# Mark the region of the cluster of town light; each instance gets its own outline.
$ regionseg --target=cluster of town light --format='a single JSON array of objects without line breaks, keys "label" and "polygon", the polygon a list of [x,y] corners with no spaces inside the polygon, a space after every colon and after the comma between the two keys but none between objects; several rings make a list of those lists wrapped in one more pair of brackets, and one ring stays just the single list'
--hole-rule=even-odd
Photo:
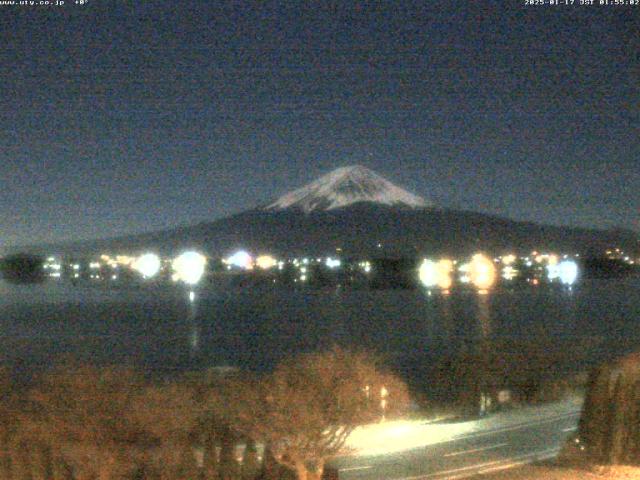
[{"label": "cluster of town light", "polygon": [[566,260],[556,264],[547,266],[547,270],[548,278],[551,280],[559,279],[564,284],[570,286],[574,284],[578,276],[578,266],[574,261]]},{"label": "cluster of town light", "polygon": [[470,263],[468,272],[471,283],[475,285],[477,289],[483,292],[489,290],[494,284],[496,280],[496,268],[493,262],[485,256],[481,254],[477,254],[472,257],[472,259]]},{"label": "cluster of town light", "polygon": [[[472,284],[480,293],[485,293],[495,285],[498,275],[497,263],[502,263],[502,277],[506,280],[511,280],[518,275],[518,271],[513,265],[516,260],[515,255],[509,255],[493,260],[481,254],[475,254],[468,263],[461,264],[458,268],[460,275],[460,282]],[[418,273],[421,283],[429,290],[438,288],[447,293],[452,284],[452,276],[455,262],[448,260],[441,260],[437,262],[425,258],[419,268]],[[575,283],[579,274],[579,268],[575,261],[567,259],[560,261],[556,255],[536,255],[533,259],[525,258],[526,265],[536,263],[541,264],[546,263],[547,277],[550,282],[556,280],[569,287]],[[538,285],[538,279],[534,278],[533,283]]]},{"label": "cluster of town light", "polygon": [[451,276],[453,269],[453,262],[449,260],[445,259],[435,262],[425,259],[419,269],[419,277],[424,286],[428,288],[433,288],[437,287],[443,290],[448,290],[452,284],[452,280]]},{"label": "cluster of town light", "polygon": [[[234,268],[242,270],[251,270],[255,268],[263,270],[269,270],[276,267],[280,270],[284,269],[285,262],[267,254],[260,255],[254,258],[251,254],[244,250],[239,250],[221,261],[227,266],[228,271]],[[312,263],[323,263],[328,269],[339,269],[342,265],[342,261],[338,258],[331,257],[311,259],[305,257],[301,259],[294,258],[291,262],[294,266],[299,268],[302,273],[306,273],[307,266]],[[360,266],[368,273],[371,268],[370,262],[361,262]]]},{"label": "cluster of town light", "polygon": [[[520,274],[516,264],[517,260],[527,267],[538,265],[538,271],[545,271],[550,282],[556,281],[568,286],[574,285],[579,275],[578,265],[565,254],[561,260],[557,255],[532,252],[530,256],[521,257],[511,254],[492,259],[480,254],[474,255],[469,262],[456,266],[458,262],[446,259],[436,261],[425,259],[419,267],[418,274],[421,283],[430,291],[436,288],[446,293],[452,287],[456,271],[460,282],[472,284],[480,292],[486,292],[494,286],[499,274],[506,280],[512,280]],[[313,263],[322,264],[330,269],[342,269],[342,260],[333,257],[319,258],[296,258],[284,261],[265,254],[255,257],[242,249],[222,260],[228,269],[235,268],[246,270],[257,268],[261,270],[283,269],[286,263],[290,263],[300,271],[299,280],[304,282],[308,279],[309,265]],[[91,278],[102,278],[100,270],[105,266],[112,268],[112,279],[118,279],[117,270],[122,267],[129,268],[138,272],[146,279],[155,277],[162,268],[163,261],[155,253],[146,253],[137,257],[122,255],[115,256],[101,255],[100,260],[89,263]],[[172,261],[173,279],[191,285],[198,283],[204,274],[207,262],[206,257],[194,251],[187,251]],[[48,257],[43,269],[52,277],[60,277],[63,265],[54,257]],[[76,262],[67,265],[71,271],[72,278],[79,278],[81,265]],[[357,262],[357,267],[368,274],[373,269],[370,261]],[[539,282],[538,278],[526,279],[537,286]]]},{"label": "cluster of town light", "polygon": [[339,259],[335,259],[330,257],[326,258],[326,259],[325,263],[328,268],[333,269],[337,268],[341,266],[341,262]]},{"label": "cluster of town light", "polygon": [[[131,268],[139,273],[146,279],[152,278],[158,274],[162,268],[162,261],[159,256],[153,253],[146,253],[137,257],[132,257],[120,255],[114,258],[107,255],[100,256],[103,263],[91,261],[90,268],[100,269],[103,264],[115,269],[122,266]],[[197,252],[189,251],[172,260],[173,280],[193,285],[197,283],[204,273],[207,261],[205,257]],[[239,250],[221,261],[230,269],[235,268],[243,270],[251,270],[255,268],[263,270],[270,270],[276,267],[281,271],[284,267],[285,262],[279,261],[273,256],[265,254],[255,258],[245,250]],[[306,280],[307,266],[310,262],[307,257],[299,261],[294,259],[293,264],[299,267],[302,274],[301,281]],[[325,265],[331,269],[339,268],[342,263],[340,259],[328,257],[324,260]],[[370,262],[364,262],[360,264],[367,273],[371,268]],[[80,265],[73,265],[74,270],[79,270]],[[324,261],[318,257],[317,262]]]},{"label": "cluster of town light", "polygon": [[255,261],[255,265],[260,269],[265,270],[269,270],[273,268],[278,265],[278,261],[274,257],[270,255],[262,255],[257,257]]},{"label": "cluster of town light", "polygon": [[161,266],[161,262],[159,257],[155,254],[151,253],[147,253],[142,255],[134,260],[131,264],[132,268],[142,274],[144,278],[151,278],[155,276],[160,270]]},{"label": "cluster of town light", "polygon": [[207,260],[202,254],[193,251],[189,251],[182,254],[173,260],[172,265],[174,273],[172,279],[175,281],[181,281],[189,285],[194,285],[198,283],[202,277],[205,271]]},{"label": "cluster of town light", "polygon": [[[207,261],[206,257],[199,253],[194,251],[187,251],[175,258],[172,262],[173,280],[182,282],[189,285],[196,285],[200,280],[205,272]],[[155,277],[161,271],[161,261],[158,255],[151,253],[146,253],[134,259],[130,262],[130,266],[141,274],[146,279]]]},{"label": "cluster of town light", "polygon": [[230,267],[235,267],[247,270],[253,268],[253,259],[251,255],[247,252],[243,250],[240,250],[222,261]]},{"label": "cluster of town light", "polygon": [[[609,249],[605,252],[608,259],[616,260],[620,260],[630,265],[636,264],[636,260],[632,259],[629,255],[619,248],[615,248],[613,249]],[[640,257],[637,261],[640,262]]]},{"label": "cluster of town light", "polygon": [[461,265],[459,268],[461,274],[460,281],[463,283],[471,283],[482,293],[486,293],[495,284],[497,275],[497,270],[493,261],[487,257],[481,254],[475,254],[472,258],[470,262]]}]

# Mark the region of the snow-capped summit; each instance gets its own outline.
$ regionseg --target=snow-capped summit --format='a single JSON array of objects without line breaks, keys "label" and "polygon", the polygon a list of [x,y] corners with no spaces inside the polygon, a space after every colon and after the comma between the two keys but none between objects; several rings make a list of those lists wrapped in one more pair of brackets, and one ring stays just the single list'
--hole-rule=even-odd
[{"label": "snow-capped summit", "polygon": [[410,208],[424,208],[432,206],[430,202],[401,188],[396,186],[368,168],[358,165],[338,168],[303,187],[284,195],[266,207],[266,210],[298,209],[307,213],[319,210],[329,210],[343,207],[360,202],[365,202]]}]

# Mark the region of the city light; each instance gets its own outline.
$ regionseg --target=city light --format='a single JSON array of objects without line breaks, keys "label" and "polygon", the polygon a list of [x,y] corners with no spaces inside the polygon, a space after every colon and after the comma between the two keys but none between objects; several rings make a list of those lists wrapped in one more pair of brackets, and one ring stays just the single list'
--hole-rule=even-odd
[{"label": "city light", "polygon": [[509,266],[504,267],[502,271],[502,277],[506,280],[511,280],[513,279],[517,276],[518,272],[515,268],[509,265]]},{"label": "city light", "polygon": [[263,270],[268,270],[274,267],[278,264],[277,260],[272,256],[268,255],[261,255],[256,258],[255,263],[257,267]]},{"label": "city light", "polygon": [[51,256],[47,258],[46,262],[43,266],[44,270],[49,272],[47,276],[54,278],[60,278],[61,276],[62,264],[54,257]]},{"label": "city light", "polygon": [[578,268],[577,264],[573,261],[562,261],[558,266],[558,271],[559,277],[562,283],[569,286],[573,285],[577,279],[578,273]]},{"label": "city light", "polygon": [[229,265],[233,266],[247,270],[251,269],[253,265],[253,259],[249,253],[243,250],[240,250],[229,257],[224,261]]},{"label": "city light", "polygon": [[452,283],[451,273],[453,272],[453,262],[447,259],[443,259],[438,262],[437,266],[438,276],[438,287],[444,290],[447,290],[451,287]]},{"label": "city light", "polygon": [[491,288],[495,282],[496,276],[496,269],[493,262],[482,254],[475,254],[473,257],[469,265],[469,279],[478,289],[483,291]]},{"label": "city light", "polygon": [[444,290],[446,290],[450,288],[452,284],[451,273],[453,269],[453,262],[445,259],[441,260],[437,263],[427,259],[425,259],[419,268],[419,277],[421,282],[425,287],[430,288],[438,287]]},{"label": "city light", "polygon": [[556,280],[556,279],[560,278],[559,264],[549,264],[547,267],[547,276],[550,281]]},{"label": "city light", "polygon": [[437,267],[436,263],[430,260],[425,259],[422,263],[419,268],[419,277],[421,282],[424,286],[428,288],[432,288],[436,286],[438,282],[438,276]]},{"label": "city light", "polygon": [[142,274],[144,278],[150,278],[155,276],[160,270],[161,266],[161,262],[159,257],[155,254],[151,253],[147,253],[142,255],[133,261],[132,265],[131,263],[132,268]]},{"label": "city light", "polygon": [[471,280],[469,274],[470,264],[468,263],[462,263],[458,268],[458,270],[461,274],[459,278],[460,282],[464,284],[470,283]]},{"label": "city light", "polygon": [[119,266],[130,266],[135,262],[136,258],[125,255],[118,255],[114,258],[113,258],[106,254],[102,254],[100,257],[101,260],[109,266],[115,268]]},{"label": "city light", "polygon": [[130,265],[135,261],[135,258],[127,255],[117,255],[116,258],[116,262],[121,265],[125,266]]},{"label": "city light", "polygon": [[172,261],[172,267],[174,271],[173,280],[182,282],[193,285],[199,282],[204,273],[207,261],[206,257],[194,251],[190,251],[182,254]]},{"label": "city light", "polygon": [[510,265],[514,263],[516,261],[517,257],[513,254],[510,254],[503,257],[502,258],[502,263],[505,265]]},{"label": "city light", "polygon": [[325,263],[328,268],[333,269],[340,267],[341,263],[342,262],[338,259],[336,259],[329,257],[328,256]]}]

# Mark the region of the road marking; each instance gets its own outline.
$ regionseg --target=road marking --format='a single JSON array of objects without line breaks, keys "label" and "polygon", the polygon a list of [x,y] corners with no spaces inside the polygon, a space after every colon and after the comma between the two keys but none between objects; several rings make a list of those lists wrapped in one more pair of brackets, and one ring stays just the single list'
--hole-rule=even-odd
[{"label": "road marking", "polygon": [[504,459],[495,466],[489,466],[489,468],[481,468],[480,470],[473,472],[469,472],[451,477],[444,477],[439,480],[457,480],[477,475],[484,475],[488,473],[515,468],[521,466],[534,462],[556,457],[560,450],[559,448],[555,448],[542,451],[521,455],[508,459]]},{"label": "road marking", "polygon": [[562,432],[570,432],[575,431],[579,428],[575,426],[574,427],[570,427],[562,429]]},{"label": "road marking", "polygon": [[505,446],[510,445],[507,443],[499,443],[501,444],[491,445],[489,446],[472,449],[461,451],[445,454],[444,457],[452,457],[466,454],[471,453],[483,451],[495,449]]},{"label": "road marking", "polygon": [[342,468],[338,470],[341,472],[356,471],[370,469],[374,467],[370,465],[367,466],[362,466],[352,467]]},{"label": "road marking", "polygon": [[513,468],[525,465],[529,462],[526,461],[518,461],[520,462],[515,462],[488,468],[478,471],[479,475],[483,475]]},{"label": "road marking", "polygon": [[493,434],[523,429],[530,427],[541,426],[550,423],[558,422],[558,421],[580,415],[580,411],[568,414],[545,418],[543,420],[539,420],[505,426],[488,430],[480,431],[457,437],[451,439],[440,443],[456,442],[460,440],[475,438],[486,436],[495,435]]},{"label": "road marking", "polygon": [[495,460],[497,461],[485,462],[485,463],[468,466],[444,471],[436,472],[430,474],[408,477],[403,477],[400,479],[395,480],[418,480],[430,478],[438,476],[447,475],[453,473],[461,472],[489,466],[498,464],[503,462],[505,460]]},{"label": "road marking", "polygon": [[[478,430],[451,436],[447,438],[440,439],[424,445],[416,445],[400,450],[420,450],[438,445],[458,442],[464,440],[490,436],[502,433],[534,427],[541,427],[549,423],[556,423],[562,421],[571,419],[580,415],[582,410],[573,410],[573,411],[557,414],[547,417],[536,418],[535,420],[522,421],[521,419],[512,423],[507,422],[500,426],[478,425]],[[364,452],[356,452],[345,456],[354,458],[369,456]],[[393,454],[400,453],[399,451]]]},{"label": "road marking", "polygon": [[561,448],[554,448],[547,450],[519,455],[511,458],[507,458],[489,462],[482,463],[445,471],[435,472],[430,474],[415,476],[398,478],[394,480],[424,480],[437,477],[441,480],[455,480],[490,472],[494,469],[505,469],[512,468],[536,461],[544,460],[556,457]]}]

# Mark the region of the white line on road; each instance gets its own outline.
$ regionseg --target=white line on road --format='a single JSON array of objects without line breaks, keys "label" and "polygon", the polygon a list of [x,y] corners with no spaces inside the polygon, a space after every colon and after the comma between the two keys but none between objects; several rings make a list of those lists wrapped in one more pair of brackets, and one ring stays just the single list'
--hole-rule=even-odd
[{"label": "white line on road", "polygon": [[471,453],[483,451],[495,449],[505,446],[510,445],[507,443],[502,443],[498,444],[492,445],[489,446],[472,449],[445,454],[444,457],[452,457],[466,454]]},{"label": "white line on road", "polygon": [[542,420],[538,420],[506,426],[498,428],[476,432],[454,438],[440,443],[456,442],[460,440],[476,438],[493,435],[499,433],[524,429],[531,427],[541,426],[550,423],[554,423],[566,419],[580,415],[579,411],[559,416],[545,418]]},{"label": "white line on road", "polygon": [[361,466],[342,468],[338,470],[341,472],[356,471],[370,469],[374,467],[370,465],[366,465],[368,466]]},{"label": "white line on road", "polygon": [[484,465],[485,468],[481,468],[476,471],[468,471],[465,473],[454,476],[443,477],[439,480],[457,480],[477,475],[482,475],[497,471],[510,469],[525,465],[534,462],[556,457],[560,450],[559,448],[548,449],[548,450],[521,455],[508,459],[504,459],[493,466]]},{"label": "white line on road", "polygon": [[506,470],[525,465],[529,462],[525,461],[519,461],[517,462],[509,463],[488,468],[480,470],[478,475],[484,475],[490,473],[498,472],[499,471]]},{"label": "white line on road", "polygon": [[487,462],[479,464],[458,468],[444,471],[436,472],[429,474],[417,476],[409,477],[404,477],[401,479],[395,479],[398,480],[418,480],[431,478],[433,477],[447,475],[455,473],[460,472],[471,470],[476,470],[480,468],[498,464],[503,462],[505,460],[497,460],[495,461]]},{"label": "white line on road", "polygon": [[493,469],[506,469],[537,461],[553,458],[560,452],[559,447],[547,450],[520,455],[511,458],[507,458],[489,462],[482,463],[445,471],[435,472],[430,474],[399,478],[394,480],[424,480],[436,477],[442,480],[455,480],[493,471]]}]

